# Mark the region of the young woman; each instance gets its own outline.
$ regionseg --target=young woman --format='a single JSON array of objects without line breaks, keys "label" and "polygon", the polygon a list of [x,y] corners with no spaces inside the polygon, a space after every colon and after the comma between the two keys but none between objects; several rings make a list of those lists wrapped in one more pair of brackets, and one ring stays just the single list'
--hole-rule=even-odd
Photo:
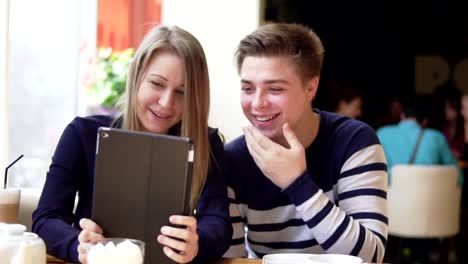
[{"label": "young woman", "polygon": [[[190,137],[193,141],[195,150],[191,205],[196,211],[196,216],[171,216],[169,220],[172,224],[187,226],[185,228],[163,227],[160,234],[154,234],[167,256],[178,263],[195,262],[203,263],[220,257],[229,246],[232,230],[228,214],[225,179],[218,166],[222,155],[223,145],[216,129],[208,128],[209,98],[209,81],[207,65],[203,49],[198,41],[189,33],[177,27],[167,27],[161,26],[155,28],[145,36],[130,65],[126,90],[121,102],[120,112],[115,116],[106,116],[76,117],[66,128],[59,142],[52,160],[38,208],[33,215],[33,231],[44,239],[49,253],[64,260],[75,262],[85,262],[83,243],[100,241],[106,233],[91,219],[92,193],[97,129],[102,126],[110,126],[133,130]],[[75,213],[73,209],[77,192],[79,199]]]}]

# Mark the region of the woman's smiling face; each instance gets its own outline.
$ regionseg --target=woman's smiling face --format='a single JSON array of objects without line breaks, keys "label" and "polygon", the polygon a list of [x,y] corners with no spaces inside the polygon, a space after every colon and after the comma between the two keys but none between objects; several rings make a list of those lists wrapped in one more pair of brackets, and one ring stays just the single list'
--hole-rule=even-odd
[{"label": "woman's smiling face", "polygon": [[144,130],[148,132],[167,134],[169,129],[181,121],[184,108],[185,75],[184,64],[180,57],[173,53],[168,51],[163,51],[152,58],[147,70],[144,74],[142,81],[137,93],[136,104],[136,108],[137,116]]}]

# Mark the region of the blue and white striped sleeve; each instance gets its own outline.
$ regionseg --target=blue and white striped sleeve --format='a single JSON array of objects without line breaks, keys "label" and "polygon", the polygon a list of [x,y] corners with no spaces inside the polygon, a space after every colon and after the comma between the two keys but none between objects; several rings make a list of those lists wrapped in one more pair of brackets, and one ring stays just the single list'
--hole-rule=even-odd
[{"label": "blue and white striped sleeve", "polygon": [[[337,183],[331,191],[326,193],[319,189],[307,171],[288,187],[284,191],[295,204],[304,221],[312,231],[317,241],[326,252],[331,253],[349,254],[358,256],[366,262],[382,262],[387,241],[388,225],[386,196],[387,190],[387,176],[385,155],[380,144],[376,143],[361,149],[353,154],[343,163]],[[329,198],[336,196],[337,200],[333,201]]]},{"label": "blue and white striped sleeve", "polygon": [[242,257],[247,257],[247,252],[245,246],[245,230],[244,219],[241,213],[241,205],[237,202],[234,190],[230,187],[228,187],[229,210],[230,216],[231,221],[233,229],[233,235],[230,247],[223,257],[229,258]]}]

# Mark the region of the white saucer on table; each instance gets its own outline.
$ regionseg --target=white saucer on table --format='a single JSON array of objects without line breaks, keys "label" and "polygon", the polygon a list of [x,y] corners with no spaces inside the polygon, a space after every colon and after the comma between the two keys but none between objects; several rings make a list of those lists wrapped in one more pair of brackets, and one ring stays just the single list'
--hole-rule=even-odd
[{"label": "white saucer on table", "polygon": [[361,264],[364,262],[360,258],[353,256],[337,254],[316,254],[294,253],[280,253],[276,254],[269,254],[265,255],[262,259],[262,264]]}]

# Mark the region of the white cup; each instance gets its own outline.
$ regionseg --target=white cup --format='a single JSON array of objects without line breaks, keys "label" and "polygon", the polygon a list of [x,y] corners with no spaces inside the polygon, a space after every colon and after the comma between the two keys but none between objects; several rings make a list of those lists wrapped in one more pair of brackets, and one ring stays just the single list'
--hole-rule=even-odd
[{"label": "white cup", "polygon": [[316,255],[309,257],[309,259],[318,263],[337,264],[362,264],[362,259],[358,257],[348,255],[336,254],[322,254],[320,255]]},{"label": "white cup", "polygon": [[265,255],[262,259],[262,263],[265,264],[322,264],[322,262],[315,262],[310,258],[316,255],[312,254],[298,253],[279,253],[277,254],[271,254]]},{"label": "white cup", "polygon": [[109,263],[116,264],[143,264],[145,248],[145,243],[139,240],[130,239],[122,238],[106,238],[105,240],[96,244],[90,244],[86,245],[86,258],[88,264],[105,264]]},{"label": "white cup", "polygon": [[20,202],[21,190],[16,188],[7,188],[5,189],[0,189],[0,222],[11,223],[17,223],[18,219],[18,215],[19,207]]}]

